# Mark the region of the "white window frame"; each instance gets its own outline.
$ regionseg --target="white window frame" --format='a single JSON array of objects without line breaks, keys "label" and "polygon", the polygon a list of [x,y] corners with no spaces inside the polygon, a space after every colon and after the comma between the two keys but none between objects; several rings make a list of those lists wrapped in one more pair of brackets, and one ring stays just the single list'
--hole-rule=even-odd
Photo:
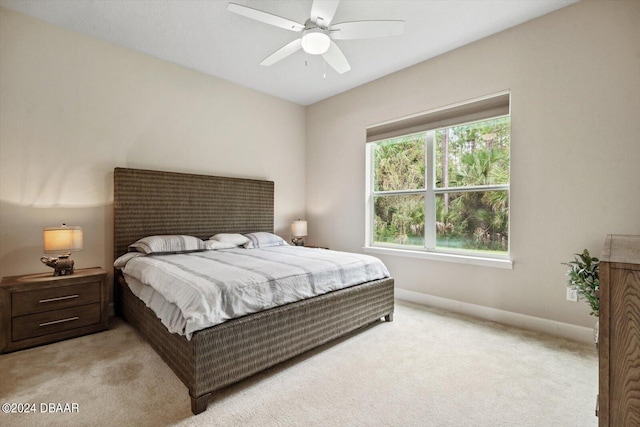
[{"label": "white window frame", "polygon": [[[510,110],[508,114],[501,114],[494,116],[486,116],[479,120],[463,121],[423,130],[416,132],[409,132],[403,135],[425,133],[425,188],[416,190],[380,191],[374,191],[374,158],[373,153],[376,143],[387,139],[389,137],[367,142],[366,147],[366,183],[365,252],[387,255],[395,255],[408,257],[511,269],[513,264],[510,247],[512,241],[509,237],[507,254],[484,252],[476,253],[471,251],[436,247],[436,198],[438,194],[448,193],[478,191],[492,191],[499,190],[508,192],[510,206],[510,184],[458,187],[436,188],[435,169],[435,132],[445,127],[452,127],[478,121],[484,121],[507,116],[511,118]],[[420,247],[388,243],[374,242],[374,197],[380,196],[407,195],[405,194],[420,194],[424,196],[425,236],[425,242],[424,247]],[[509,215],[509,231],[511,226],[511,215]],[[486,96],[482,100],[491,98]]]}]

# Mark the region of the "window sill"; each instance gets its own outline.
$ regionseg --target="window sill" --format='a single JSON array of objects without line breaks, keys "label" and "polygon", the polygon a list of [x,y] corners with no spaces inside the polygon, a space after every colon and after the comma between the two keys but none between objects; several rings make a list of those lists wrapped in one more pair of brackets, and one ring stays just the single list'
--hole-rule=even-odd
[{"label": "window sill", "polygon": [[431,260],[457,263],[497,268],[506,269],[513,269],[513,261],[509,259],[501,258],[482,257],[447,253],[395,248],[372,246],[367,246],[362,249],[368,253],[372,253],[384,255],[390,255],[407,257]]}]

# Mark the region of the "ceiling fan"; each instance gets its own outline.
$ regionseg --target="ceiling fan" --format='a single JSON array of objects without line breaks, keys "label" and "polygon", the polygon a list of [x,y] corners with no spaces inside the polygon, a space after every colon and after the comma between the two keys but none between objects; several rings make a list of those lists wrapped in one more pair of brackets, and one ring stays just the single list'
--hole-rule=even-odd
[{"label": "ceiling fan", "polygon": [[334,40],[362,39],[398,35],[404,31],[404,21],[398,20],[357,21],[331,24],[340,0],[313,0],[310,18],[303,24],[256,9],[234,3],[229,3],[227,9],[231,12],[271,25],[291,31],[302,33],[301,37],[289,43],[273,53],[262,61],[259,65],[270,66],[291,55],[301,49],[309,54],[322,56],[327,63],[341,75],[351,69],[350,65],[345,56]]}]

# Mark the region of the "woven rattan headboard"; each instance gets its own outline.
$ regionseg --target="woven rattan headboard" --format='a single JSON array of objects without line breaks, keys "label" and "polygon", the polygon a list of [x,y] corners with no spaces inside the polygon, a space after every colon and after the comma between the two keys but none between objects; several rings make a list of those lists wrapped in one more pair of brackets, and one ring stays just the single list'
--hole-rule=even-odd
[{"label": "woven rattan headboard", "polygon": [[258,231],[274,232],[274,182],[267,181],[188,174],[123,168],[114,168],[114,258],[127,252],[128,245],[145,236],[160,234],[185,234],[207,239],[215,233],[246,233]]}]

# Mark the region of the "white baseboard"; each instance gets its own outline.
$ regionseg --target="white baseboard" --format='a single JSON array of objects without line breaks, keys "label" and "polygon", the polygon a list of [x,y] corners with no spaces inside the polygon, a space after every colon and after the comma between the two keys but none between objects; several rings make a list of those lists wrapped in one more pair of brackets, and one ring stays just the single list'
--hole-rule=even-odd
[{"label": "white baseboard", "polygon": [[475,317],[524,329],[536,331],[563,338],[586,343],[594,343],[593,328],[589,328],[507,311],[430,295],[403,289],[395,288],[395,297],[398,299]]}]

